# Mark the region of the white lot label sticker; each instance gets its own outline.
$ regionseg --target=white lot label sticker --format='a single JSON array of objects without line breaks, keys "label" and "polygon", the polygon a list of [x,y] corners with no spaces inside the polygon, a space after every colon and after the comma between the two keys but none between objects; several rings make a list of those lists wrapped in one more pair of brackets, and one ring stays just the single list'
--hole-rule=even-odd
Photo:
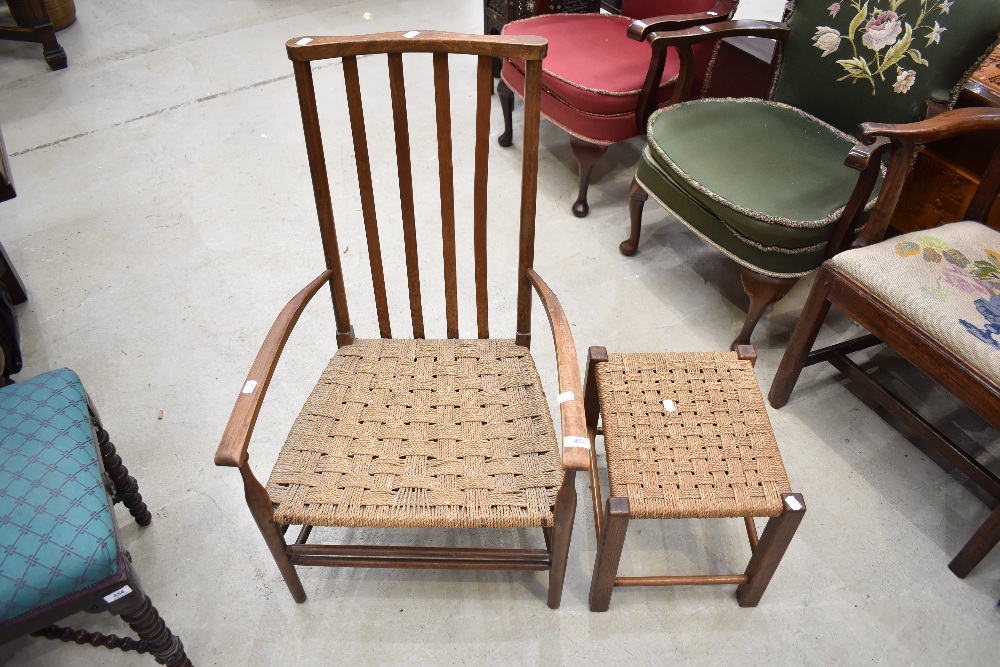
[{"label": "white lot label sticker", "polygon": [[710,32],[710,28],[706,26],[700,26],[700,29],[704,32]]},{"label": "white lot label sticker", "polygon": [[585,437],[575,436],[568,436],[563,438],[563,444],[564,448],[569,447],[583,448],[590,449],[591,445],[589,439]]},{"label": "white lot label sticker", "polygon": [[248,394],[253,393],[257,385],[257,381],[253,380],[248,380],[245,384],[242,390],[242,394]]},{"label": "white lot label sticker", "polygon": [[557,395],[557,403],[561,404],[575,399],[575,394],[571,391],[567,391]]},{"label": "white lot label sticker", "polygon": [[313,38],[309,37],[304,37],[295,42],[296,45],[306,45],[313,41]]},{"label": "white lot label sticker", "polygon": [[672,412],[676,411],[676,406],[672,400],[664,400],[663,405],[666,412]]},{"label": "white lot label sticker", "polygon": [[794,511],[802,510],[802,506],[797,499],[791,496],[786,496],[785,501],[790,508]]},{"label": "white lot label sticker", "polygon": [[415,37],[420,34],[419,31],[412,31],[405,33],[403,36],[404,38],[411,39]]},{"label": "white lot label sticker", "polygon": [[132,589],[127,585],[104,597],[104,601],[107,603],[113,602],[131,593]]}]

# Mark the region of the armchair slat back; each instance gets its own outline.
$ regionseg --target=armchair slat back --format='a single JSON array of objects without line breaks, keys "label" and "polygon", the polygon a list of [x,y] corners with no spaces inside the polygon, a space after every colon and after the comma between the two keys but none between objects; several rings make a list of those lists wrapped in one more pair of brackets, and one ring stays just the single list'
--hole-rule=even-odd
[{"label": "armchair slat back", "polygon": [[403,53],[432,53],[434,92],[433,116],[436,129],[446,335],[458,339],[459,327],[453,124],[450,85],[449,54],[477,56],[472,220],[477,336],[489,338],[487,249],[488,173],[492,87],[492,57],[515,58],[525,61],[529,89],[526,98],[527,119],[535,114],[535,122],[525,122],[523,142],[516,336],[518,343],[527,346],[530,340],[531,288],[526,274],[533,264],[534,223],[536,190],[540,64],[548,46],[542,38],[461,35],[427,31],[404,33],[386,33],[362,41],[346,37],[305,38],[288,42],[287,48],[294,65],[310,169],[327,267],[332,271],[331,286],[339,346],[352,343],[354,338],[348,306],[311,65],[311,61],[341,58],[360,197],[380,337],[391,338],[390,311],[376,201],[392,200],[377,196],[372,161],[378,157],[370,148],[357,56],[386,53],[403,244],[413,338],[425,338],[418,241],[417,208],[414,201],[415,179],[424,176],[419,167],[414,168],[403,59]]}]

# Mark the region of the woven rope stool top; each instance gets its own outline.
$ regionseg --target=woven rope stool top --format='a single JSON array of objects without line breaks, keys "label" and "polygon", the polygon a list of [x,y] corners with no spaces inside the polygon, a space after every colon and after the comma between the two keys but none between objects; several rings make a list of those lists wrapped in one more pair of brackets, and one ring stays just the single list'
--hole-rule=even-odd
[{"label": "woven rope stool top", "polygon": [[[709,517],[778,516],[782,511],[782,494],[791,490],[751,363],[732,353],[703,353],[609,354],[609,360],[595,367],[611,495],[629,499],[632,518],[705,518]],[[673,411],[663,405],[672,400]]]},{"label": "woven rope stool top", "polygon": [[415,340],[365,339],[340,349],[329,364],[295,422],[266,487],[276,507],[273,520],[280,523],[362,527],[552,527],[553,507],[563,472],[549,409],[529,350],[508,340]]}]

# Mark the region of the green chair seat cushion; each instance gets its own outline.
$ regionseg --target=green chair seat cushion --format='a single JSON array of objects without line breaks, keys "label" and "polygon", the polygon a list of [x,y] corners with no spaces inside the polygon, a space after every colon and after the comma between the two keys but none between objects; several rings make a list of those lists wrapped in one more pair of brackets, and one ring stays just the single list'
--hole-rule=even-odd
[{"label": "green chair seat cushion", "polygon": [[649,121],[647,136],[652,155],[672,183],[730,227],[752,241],[768,247],[803,248],[826,242],[858,181],[859,173],[843,164],[855,141],[850,137],[810,115],[783,104],[755,99],[707,99],[678,104],[659,111]]},{"label": "green chair seat cushion", "polygon": [[111,510],[103,479],[84,388],[74,371],[61,368],[0,390],[0,591],[0,623],[5,623],[31,611],[99,583],[117,573],[118,549]]},{"label": "green chair seat cushion", "polygon": [[981,372],[995,384],[1000,385],[1000,239],[1000,233],[977,222],[956,222],[932,229],[909,233],[863,248],[845,251],[830,259],[830,265],[867,289],[956,356]]},{"label": "green chair seat cushion", "polygon": [[756,272],[776,277],[792,277],[803,276],[816,270],[825,259],[826,243],[792,249],[783,247],[766,246],[748,238],[722,221],[700,201],[689,196],[666,172],[659,161],[655,160],[648,145],[642,154],[636,175],[638,182],[660,205],[669,210],[681,221],[708,242],[738,263]]}]

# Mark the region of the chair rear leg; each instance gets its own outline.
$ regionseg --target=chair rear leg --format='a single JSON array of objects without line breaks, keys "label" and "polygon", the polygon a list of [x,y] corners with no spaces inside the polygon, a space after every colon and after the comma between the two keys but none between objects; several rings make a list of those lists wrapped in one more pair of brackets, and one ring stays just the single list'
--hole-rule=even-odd
[{"label": "chair rear leg", "polygon": [[192,663],[187,657],[182,643],[179,637],[172,633],[148,598],[143,593],[141,603],[119,613],[121,618],[137,633],[144,645],[145,650],[152,654],[159,663],[174,667],[191,667]]},{"label": "chair rear leg", "polygon": [[96,416],[92,412],[92,420],[97,432],[97,439],[105,470],[112,480],[115,490],[115,500],[120,500],[129,511],[139,525],[148,526],[151,522],[151,514],[143,501],[135,478],[131,476],[105,430]]},{"label": "chair rear leg", "polygon": [[513,131],[512,126],[512,116],[514,101],[514,93],[503,79],[500,79],[497,86],[497,95],[500,102],[504,123],[504,131],[498,138],[498,144],[502,147],[510,147],[512,144]]},{"label": "chair rear leg", "polygon": [[629,209],[631,229],[629,238],[622,242],[619,247],[621,254],[631,256],[635,254],[639,242],[642,217],[644,205],[648,198],[648,194],[645,190],[639,183],[637,177],[633,177],[629,192]]},{"label": "chair rear leg", "polygon": [[585,217],[589,212],[589,206],[587,199],[590,178],[593,167],[596,163],[607,151],[608,146],[593,143],[582,140],[572,135],[570,141],[572,151],[578,163],[579,179],[579,186],[578,197],[572,207],[573,214],[577,217]]},{"label": "chair rear leg", "polygon": [[949,569],[960,578],[966,577],[992,549],[1000,540],[1000,506],[991,513],[991,514],[949,564]]},{"label": "chair rear leg", "polygon": [[779,408],[785,405],[796,382],[807,360],[808,356],[831,305],[827,298],[833,278],[826,268],[822,267],[813,285],[785,351],[780,362],[768,395],[769,401],[773,407]]},{"label": "chair rear leg", "polygon": [[243,478],[247,503],[252,515],[295,602],[301,603],[306,600],[305,592],[294,566],[289,559],[285,550],[286,544],[283,535],[274,521],[272,504],[266,490],[253,475],[248,463],[244,463],[239,469]]},{"label": "chair rear leg", "polygon": [[744,573],[749,577],[749,581],[738,586],[737,591],[738,604],[742,607],[752,607],[757,605],[770,581],[806,511],[804,500],[800,494],[785,494],[784,505],[782,515],[769,519]]},{"label": "chair rear leg", "polygon": [[596,612],[608,611],[630,517],[630,506],[627,498],[611,497],[607,502],[603,529],[597,553],[589,598],[590,610]]},{"label": "chair rear leg", "polygon": [[742,284],[746,293],[750,299],[750,304],[742,330],[732,344],[730,349],[735,350],[738,345],[750,344],[750,338],[759,320],[768,306],[784,297],[791,288],[798,282],[798,278],[777,278],[760,274],[743,267],[741,271]]},{"label": "chair rear leg", "polygon": [[569,470],[564,473],[564,480],[556,498],[555,517],[555,525],[552,532],[551,541],[551,566],[549,572],[549,588],[547,605],[554,610],[560,607],[562,594],[577,500],[575,485],[575,471]]}]

